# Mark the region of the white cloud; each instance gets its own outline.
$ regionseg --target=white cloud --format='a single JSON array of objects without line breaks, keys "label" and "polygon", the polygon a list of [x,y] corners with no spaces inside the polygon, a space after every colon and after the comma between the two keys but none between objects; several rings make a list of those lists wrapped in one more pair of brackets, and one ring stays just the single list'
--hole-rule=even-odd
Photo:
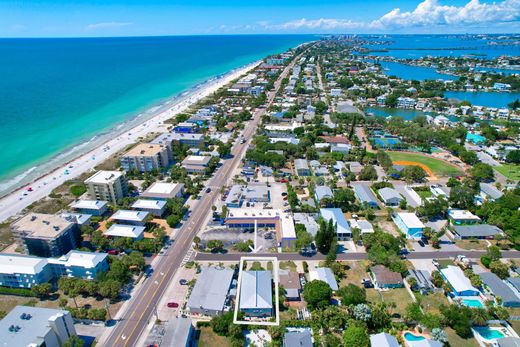
[{"label": "white cloud", "polygon": [[260,27],[267,30],[290,31],[306,30],[311,31],[333,31],[353,29],[376,30],[387,30],[403,28],[446,26],[459,27],[476,26],[484,24],[492,26],[498,26],[505,23],[520,22],[520,0],[506,0],[490,3],[483,3],[478,0],[471,0],[463,6],[441,5],[438,0],[424,0],[414,10],[402,12],[400,8],[396,8],[375,20],[367,22],[358,22],[347,19],[337,19],[331,18],[309,19],[304,18],[277,24],[272,24],[265,22],[258,22]]},{"label": "white cloud", "polygon": [[114,21],[110,22],[105,22],[90,24],[85,28],[88,30],[98,30],[116,28],[129,26],[133,24],[134,23],[128,22],[117,22]]}]

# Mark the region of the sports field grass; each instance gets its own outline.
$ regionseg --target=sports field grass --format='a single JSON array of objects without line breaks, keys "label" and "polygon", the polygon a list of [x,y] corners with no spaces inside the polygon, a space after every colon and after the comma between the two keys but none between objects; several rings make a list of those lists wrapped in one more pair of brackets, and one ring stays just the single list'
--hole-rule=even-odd
[{"label": "sports field grass", "polygon": [[428,167],[435,175],[444,176],[455,176],[463,174],[461,170],[443,161],[423,155],[415,153],[401,152],[388,152],[390,157],[393,162],[405,161],[412,162],[416,162],[424,165]]},{"label": "sports field grass", "polygon": [[495,167],[493,168],[497,171],[503,175],[508,179],[513,180],[520,180],[520,165],[516,164],[503,164],[503,165]]}]

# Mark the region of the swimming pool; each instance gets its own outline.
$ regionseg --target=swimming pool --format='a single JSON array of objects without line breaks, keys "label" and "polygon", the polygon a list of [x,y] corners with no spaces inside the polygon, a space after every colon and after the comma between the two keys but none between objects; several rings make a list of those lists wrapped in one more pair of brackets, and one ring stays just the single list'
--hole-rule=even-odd
[{"label": "swimming pool", "polygon": [[470,307],[483,308],[484,306],[481,301],[474,299],[462,299],[461,301],[464,306]]},{"label": "swimming pool", "polygon": [[404,335],[404,338],[408,341],[418,341],[425,340],[425,337],[421,336],[418,336],[411,333],[410,332],[406,332]]},{"label": "swimming pool", "polygon": [[487,340],[490,340],[497,339],[505,337],[505,335],[499,330],[495,328],[487,327],[474,327],[473,329],[483,338]]},{"label": "swimming pool", "polygon": [[479,134],[471,133],[467,133],[466,138],[466,140],[471,142],[475,144],[480,144],[485,142],[486,140],[487,139],[483,136]]}]

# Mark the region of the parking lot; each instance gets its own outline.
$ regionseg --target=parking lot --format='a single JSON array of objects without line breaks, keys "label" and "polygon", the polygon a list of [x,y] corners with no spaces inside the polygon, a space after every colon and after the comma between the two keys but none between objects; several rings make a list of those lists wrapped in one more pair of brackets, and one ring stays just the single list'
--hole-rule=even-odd
[{"label": "parking lot", "polygon": [[[231,247],[237,242],[250,240],[254,241],[254,232],[244,232],[240,230],[232,229],[228,229],[224,227],[219,228],[213,228],[206,231],[199,236],[203,244],[210,240],[218,240],[222,241],[225,247]],[[267,231],[263,229],[259,228],[258,233],[258,237],[257,242],[258,246],[262,246],[264,250],[269,248],[276,247],[276,236],[273,230]]]}]

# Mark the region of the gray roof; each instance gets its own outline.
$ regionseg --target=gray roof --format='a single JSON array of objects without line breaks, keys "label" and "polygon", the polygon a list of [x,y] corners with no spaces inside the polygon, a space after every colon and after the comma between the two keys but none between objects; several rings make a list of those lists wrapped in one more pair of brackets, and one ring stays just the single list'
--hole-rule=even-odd
[{"label": "gray roof", "polygon": [[400,346],[397,340],[394,336],[387,333],[381,332],[383,333],[375,334],[370,336],[370,342],[372,347],[400,347]]},{"label": "gray roof", "polygon": [[501,280],[498,276],[493,273],[489,272],[485,272],[480,274],[480,276],[483,282],[494,295],[496,297],[501,297],[504,305],[509,306],[506,304],[516,303],[520,304],[520,299],[512,289]]},{"label": "gray roof", "polygon": [[320,201],[324,198],[332,198],[333,196],[332,190],[327,186],[316,186],[315,189],[315,193],[318,201]]},{"label": "gray roof", "polygon": [[300,169],[309,169],[308,163],[306,159],[295,159],[294,161],[294,165],[297,170]]},{"label": "gray roof", "polygon": [[409,272],[410,276],[416,279],[418,287],[422,289],[434,289],[431,276],[428,271],[422,270],[418,270],[411,269]]},{"label": "gray roof", "polygon": [[468,225],[454,226],[454,231],[462,237],[485,237],[494,236],[503,232],[501,229],[493,225],[483,224],[475,224],[473,225]]},{"label": "gray roof", "polygon": [[168,346],[175,346],[182,347],[189,346],[191,331],[193,327],[192,322],[190,318],[174,317],[168,321],[167,326],[165,330],[165,334],[162,340],[161,345]]},{"label": "gray roof", "polygon": [[516,289],[516,290],[520,292],[520,277],[511,277],[506,280]]},{"label": "gray roof", "polygon": [[318,276],[319,280],[326,282],[330,287],[333,291],[339,290],[338,289],[338,285],[335,277],[331,269],[323,267],[324,268],[316,268],[316,272]]},{"label": "gray roof", "polygon": [[492,185],[488,183],[480,183],[480,190],[485,194],[489,196],[493,199],[498,199],[503,196],[503,193],[495,187]]},{"label": "gray roof", "polygon": [[520,347],[520,338],[516,337],[506,337],[498,339],[495,341],[498,343],[498,347]]},{"label": "gray roof", "polygon": [[423,339],[425,340],[415,341],[408,341],[407,343],[409,347],[443,347],[443,344],[440,342],[434,340],[428,339]]},{"label": "gray roof", "polygon": [[[49,318],[59,315],[70,315],[69,311],[54,309],[34,307],[24,306],[17,306],[0,321],[0,345],[5,346],[29,346],[35,342],[38,346],[42,342],[42,338],[48,334],[51,329],[49,325]],[[9,331],[10,326],[18,326],[20,329],[16,332]],[[30,315],[30,319],[21,319],[24,313]]]},{"label": "gray roof", "polygon": [[354,185],[354,190],[358,199],[361,202],[373,203],[377,203],[377,201],[373,193],[368,186],[361,184],[357,185]]},{"label": "gray roof", "polygon": [[205,267],[202,271],[191,293],[188,303],[188,308],[200,308],[219,311],[223,310],[227,295],[231,284],[234,271],[230,269],[220,269],[213,267]]},{"label": "gray roof", "polygon": [[283,343],[283,347],[312,347],[313,345],[312,340],[312,336],[309,330],[305,330],[301,331],[291,331],[285,333]]},{"label": "gray roof", "polygon": [[403,199],[402,197],[395,189],[387,187],[385,187],[383,188],[378,190],[378,192],[381,197],[384,201],[388,201],[392,199],[404,200]]},{"label": "gray roof", "polygon": [[271,273],[270,271],[243,271],[242,274],[240,294],[240,308],[243,309],[267,308],[272,309],[272,296]]}]

